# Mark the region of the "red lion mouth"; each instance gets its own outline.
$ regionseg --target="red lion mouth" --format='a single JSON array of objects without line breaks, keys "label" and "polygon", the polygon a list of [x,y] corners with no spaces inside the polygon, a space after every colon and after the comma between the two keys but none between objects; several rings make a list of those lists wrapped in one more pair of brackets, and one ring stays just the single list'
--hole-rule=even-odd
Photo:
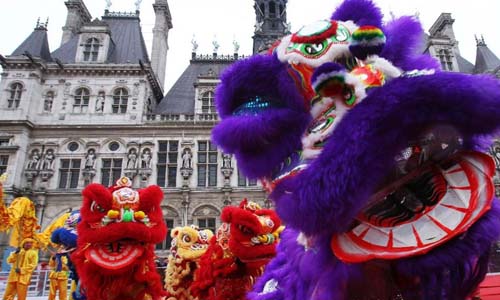
[{"label": "red lion mouth", "polygon": [[137,258],[143,255],[145,249],[142,244],[128,241],[117,241],[112,243],[95,244],[91,245],[85,252],[85,256],[88,260],[105,269],[114,270],[122,269],[136,262]]}]

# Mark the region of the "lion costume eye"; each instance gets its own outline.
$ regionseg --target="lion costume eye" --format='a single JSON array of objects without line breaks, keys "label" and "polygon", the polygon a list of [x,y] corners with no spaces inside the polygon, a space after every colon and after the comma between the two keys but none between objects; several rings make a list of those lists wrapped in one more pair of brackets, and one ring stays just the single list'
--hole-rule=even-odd
[{"label": "lion costume eye", "polygon": [[91,205],[90,209],[92,212],[97,211],[101,213],[105,213],[106,210],[99,205],[96,201],[93,201]]},{"label": "lion costume eye", "polygon": [[314,56],[319,55],[326,49],[326,45],[327,41],[323,41],[322,43],[310,44],[303,44],[301,51],[306,55],[310,56]]},{"label": "lion costume eye", "polygon": [[185,234],[184,234],[182,238],[182,241],[185,243],[190,243],[191,241],[191,237],[189,235]]}]

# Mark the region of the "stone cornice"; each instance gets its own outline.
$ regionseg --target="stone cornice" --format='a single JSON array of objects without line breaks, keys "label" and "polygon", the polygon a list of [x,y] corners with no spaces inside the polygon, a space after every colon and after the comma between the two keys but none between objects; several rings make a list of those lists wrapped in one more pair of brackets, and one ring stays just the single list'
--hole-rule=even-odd
[{"label": "stone cornice", "polygon": [[31,130],[34,129],[35,125],[35,124],[28,120],[0,120],[0,127],[4,128],[7,126],[20,126],[25,127]]}]

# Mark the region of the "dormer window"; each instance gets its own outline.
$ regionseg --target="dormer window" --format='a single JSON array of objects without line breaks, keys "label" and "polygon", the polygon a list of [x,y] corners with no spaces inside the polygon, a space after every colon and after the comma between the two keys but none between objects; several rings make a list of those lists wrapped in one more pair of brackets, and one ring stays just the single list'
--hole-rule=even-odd
[{"label": "dormer window", "polygon": [[23,87],[21,83],[14,83],[10,85],[9,93],[9,97],[7,100],[8,104],[8,108],[17,108],[19,107],[22,93]]},{"label": "dormer window", "polygon": [[88,39],[87,39],[84,45],[83,60],[87,62],[96,62],[98,58],[99,51],[100,45],[99,40],[95,38],[90,38]]},{"label": "dormer window", "polygon": [[201,98],[202,104],[202,113],[215,113],[215,105],[214,100],[215,100],[213,91],[208,91],[204,93],[203,93]]}]

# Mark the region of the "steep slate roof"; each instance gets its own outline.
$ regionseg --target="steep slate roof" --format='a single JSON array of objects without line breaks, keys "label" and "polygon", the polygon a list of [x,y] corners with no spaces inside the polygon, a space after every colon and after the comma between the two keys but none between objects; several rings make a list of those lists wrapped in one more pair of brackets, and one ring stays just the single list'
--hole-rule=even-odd
[{"label": "steep slate roof", "polygon": [[138,63],[139,59],[145,62],[149,62],[149,59],[146,46],[142,32],[139,18],[127,17],[112,17],[104,16],[101,20],[109,24],[111,32],[111,37],[115,44],[115,49],[113,55],[112,55],[114,63]]},{"label": "steep slate roof", "polygon": [[25,54],[25,52],[29,52],[33,57],[41,58],[47,61],[52,61],[52,59],[49,48],[47,33],[47,29],[43,26],[38,26],[23,43],[10,55],[15,56],[19,56]]},{"label": "steep slate roof", "polygon": [[216,74],[217,78],[219,78],[224,69],[235,61],[228,60],[192,59],[190,64],[175,83],[156,108],[154,114],[194,114],[195,102],[195,88],[194,84],[198,81],[198,75],[206,75],[210,69]]},{"label": "steep slate roof", "polygon": [[473,64],[461,56],[461,55],[457,55],[457,61],[459,69],[460,72],[465,73],[472,74],[474,71],[474,64]]},{"label": "steep slate roof", "polygon": [[[142,34],[139,17],[128,15],[124,16],[116,15],[105,15],[99,23],[104,23],[108,25],[110,29],[112,42],[108,54],[108,63],[125,64],[137,64],[139,60],[149,64],[149,59],[144,38]],[[58,49],[53,52],[52,56],[64,63],[75,63],[76,53],[78,49],[78,43],[79,37],[76,35]],[[90,25],[97,24],[95,19]]]},{"label": "steep slate roof", "polygon": [[482,73],[491,72],[495,70],[496,68],[500,66],[500,59],[485,45],[484,40],[479,42],[477,46],[476,59],[475,67],[474,69],[474,73]]}]

